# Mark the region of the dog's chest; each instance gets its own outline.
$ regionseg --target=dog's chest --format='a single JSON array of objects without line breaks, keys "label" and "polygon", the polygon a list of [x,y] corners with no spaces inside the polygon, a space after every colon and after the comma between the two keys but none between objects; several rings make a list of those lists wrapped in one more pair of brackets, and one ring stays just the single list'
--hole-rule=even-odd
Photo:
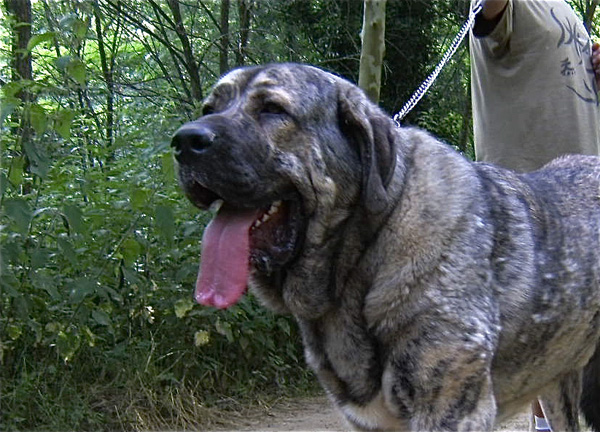
[{"label": "dog's chest", "polygon": [[359,318],[346,310],[344,313],[331,314],[322,320],[307,322],[299,321],[302,332],[307,363],[317,374],[321,383],[332,397],[337,401],[338,405],[348,402],[349,406],[364,406],[375,399],[381,388],[382,371],[381,356],[376,341],[369,335]]}]

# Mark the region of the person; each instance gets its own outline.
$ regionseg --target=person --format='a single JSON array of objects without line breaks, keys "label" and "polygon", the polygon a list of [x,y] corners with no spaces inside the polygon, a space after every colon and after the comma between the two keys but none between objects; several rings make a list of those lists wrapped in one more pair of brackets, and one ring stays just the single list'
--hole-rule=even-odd
[{"label": "person", "polygon": [[476,159],[489,162],[520,172],[535,170],[556,157],[567,153],[598,154],[600,149],[600,137],[598,125],[598,101],[594,67],[598,68],[600,57],[593,58],[591,40],[580,19],[564,0],[485,0],[470,35],[474,138]]},{"label": "person", "polygon": [[[471,69],[471,83],[475,153],[477,160],[496,164],[520,172],[536,170],[558,156],[570,153],[595,155],[600,153],[600,131],[598,125],[599,103],[597,95],[600,79],[600,45],[593,44],[582,22],[564,0],[485,0],[476,18],[470,37]],[[538,401],[533,401],[532,410],[535,429],[539,431],[550,430]]]}]

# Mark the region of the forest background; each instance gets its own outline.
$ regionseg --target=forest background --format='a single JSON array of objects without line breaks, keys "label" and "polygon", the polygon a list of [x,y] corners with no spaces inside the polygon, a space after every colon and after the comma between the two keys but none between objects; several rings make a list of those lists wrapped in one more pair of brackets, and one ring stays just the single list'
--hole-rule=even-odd
[{"label": "forest background", "polygon": [[[285,61],[311,63],[358,82],[363,2],[356,0],[4,0],[0,5],[1,164],[0,178],[0,430],[121,430],[196,429],[205,426],[207,413],[266,398],[314,390],[314,376],[305,367],[298,332],[292,319],[269,313],[250,295],[226,312],[194,305],[191,295],[198,267],[201,235],[209,217],[191,206],[178,190],[169,143],[173,133],[181,124],[198,116],[201,100],[220,75],[236,66]],[[385,53],[379,103],[390,114],[396,113],[439,60],[467,16],[469,4],[464,0],[389,0],[386,7]],[[464,43],[428,94],[404,121],[427,129],[469,157],[473,156],[468,51]],[[598,0],[575,0],[571,3],[595,36],[592,19]]]}]

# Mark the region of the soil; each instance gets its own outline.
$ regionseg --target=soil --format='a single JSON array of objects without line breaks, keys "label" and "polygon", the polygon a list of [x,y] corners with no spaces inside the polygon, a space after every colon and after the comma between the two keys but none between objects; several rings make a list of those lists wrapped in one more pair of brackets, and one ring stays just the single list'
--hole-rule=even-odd
[{"label": "soil", "polygon": [[[220,427],[211,429],[216,432],[229,431],[262,431],[266,432],[285,431],[346,431],[350,430],[340,416],[325,397],[312,397],[292,400],[281,400],[272,405],[252,410],[241,418],[237,418],[230,424],[225,424]],[[529,430],[528,413],[524,413],[499,426],[494,430],[509,432],[521,431],[525,432]]]}]

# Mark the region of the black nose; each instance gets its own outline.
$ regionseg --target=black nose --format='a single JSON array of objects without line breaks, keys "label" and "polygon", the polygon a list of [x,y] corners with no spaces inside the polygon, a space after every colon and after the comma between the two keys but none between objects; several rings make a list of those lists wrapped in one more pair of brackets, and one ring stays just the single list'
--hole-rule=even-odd
[{"label": "black nose", "polygon": [[207,126],[195,122],[191,122],[180,127],[172,138],[171,145],[174,149],[175,155],[177,159],[183,158],[200,154],[209,148],[214,144],[217,135]]}]

